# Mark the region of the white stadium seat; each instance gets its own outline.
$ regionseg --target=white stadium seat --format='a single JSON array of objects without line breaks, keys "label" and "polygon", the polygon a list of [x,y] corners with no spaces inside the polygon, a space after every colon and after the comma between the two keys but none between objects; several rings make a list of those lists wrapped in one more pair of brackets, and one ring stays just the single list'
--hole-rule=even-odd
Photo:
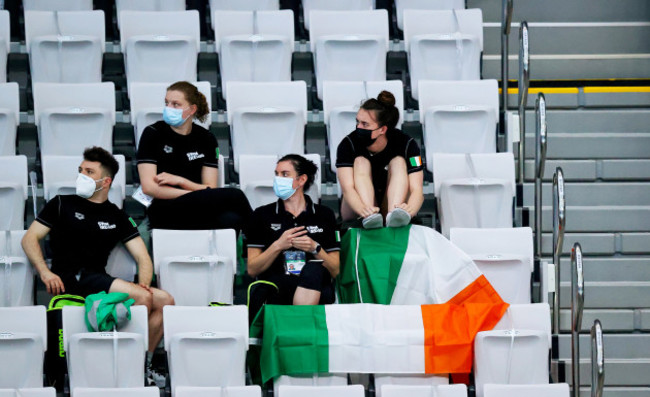
[{"label": "white stadium seat", "polygon": [[439,385],[449,385],[449,380],[448,375],[411,374],[375,374],[375,383],[376,397],[382,397],[384,387],[393,385],[402,386],[415,386],[431,388],[435,388]]},{"label": "white stadium seat", "polygon": [[176,389],[182,386],[215,387],[245,386],[245,359],[248,346],[248,312],[245,305],[218,307],[195,307],[167,306],[163,307],[164,329],[164,343],[168,358],[172,397],[176,397]]},{"label": "white stadium seat", "polygon": [[123,11],[184,11],[186,8],[186,4],[185,0],[140,0],[136,1],[130,0],[115,0],[118,30],[121,22],[120,17],[120,13]]},{"label": "white stadium seat", "polygon": [[121,388],[76,388],[74,392],[75,397],[160,397],[160,389],[154,386],[149,387]]},{"label": "white stadium seat", "polygon": [[328,81],[374,81],[386,79],[386,57],[389,39],[388,32],[389,24],[387,11],[382,9],[367,11],[311,11],[310,16],[310,32],[309,32],[311,51],[314,57],[314,69],[316,78],[318,98],[323,99],[323,82]]},{"label": "white stadium seat", "polygon": [[[43,155],[42,160],[44,197],[47,202],[57,195],[76,194],[76,181],[78,174],[78,168],[83,160],[83,155],[69,156],[49,156]],[[109,191],[108,199],[118,207],[122,209],[126,193],[125,158],[123,155],[114,155],[119,165],[119,171],[115,176]]]},{"label": "white stadium seat", "polygon": [[221,78],[222,95],[226,99],[228,82],[233,81],[291,81],[291,66],[294,41],[293,12],[289,10],[277,11],[215,11],[212,18],[215,31],[215,49],[220,55],[219,59]]},{"label": "white stadium seat", "polygon": [[400,30],[404,29],[403,15],[405,10],[409,9],[424,10],[440,10],[461,9],[465,9],[465,0],[395,0],[395,7],[397,19],[397,25]]},{"label": "white stadium seat", "polygon": [[516,385],[492,384],[486,384],[484,387],[484,397],[518,397],[522,396],[531,397],[570,397],[570,391],[568,383],[559,383],[557,384]]},{"label": "white stadium seat", "polygon": [[79,388],[131,388],[144,386],[145,351],[148,347],[148,321],[147,308],[143,306],[131,306],[131,318],[116,332],[88,332],[85,320],[85,308],[81,306],[65,306],[62,311],[63,323],[63,339],[68,367],[71,395],[76,397],[75,390]]},{"label": "white stadium seat", "polygon": [[43,384],[43,367],[44,353],[47,349],[47,334],[46,311],[44,306],[25,306],[21,307],[0,308],[0,332],[3,336],[0,341],[0,388],[40,388]]},{"label": "white stadium seat", "polygon": [[531,302],[531,275],[533,271],[533,236],[531,227],[516,228],[478,229],[452,228],[450,232],[450,241],[470,256],[504,301],[511,304],[523,304]]},{"label": "white stadium seat", "polygon": [[306,396],[315,397],[330,397],[334,396],[339,397],[365,397],[364,387],[361,385],[347,385],[345,386],[281,386],[279,389],[278,397],[302,397]]},{"label": "white stadium seat", "polygon": [[21,243],[22,238],[25,232],[21,230],[7,231],[0,231],[0,307],[30,306],[34,304],[33,300],[34,288],[34,270],[23,249]]},{"label": "white stadium seat", "polygon": [[173,230],[153,229],[152,234],[154,267],[160,287],[174,296],[176,304],[180,306],[205,306],[214,301],[231,304],[233,300],[233,285],[237,262],[235,231],[231,229],[217,230]]},{"label": "white stadium seat", "polygon": [[27,158],[23,155],[17,156],[0,156],[0,230],[24,230],[25,203],[28,191],[28,173]]},{"label": "white stadium seat", "polygon": [[420,80],[419,85],[419,97],[420,121],[423,126],[423,142],[427,154],[426,163],[429,171],[432,172],[433,156],[437,153],[496,153],[497,129],[499,108],[498,85],[497,80],[451,81],[442,81]]},{"label": "white stadium seat", "polygon": [[404,10],[404,42],[406,49],[411,79],[411,87],[413,99],[419,100],[418,84],[420,80],[475,80],[480,79],[480,68],[483,45],[483,35],[482,14],[480,9],[471,9],[467,10]]},{"label": "white stadium seat", "polygon": [[56,397],[56,389],[52,387],[37,387],[35,388],[6,389],[0,388],[0,397]]},{"label": "white stadium seat", "polygon": [[239,156],[243,154],[280,155],[291,153],[304,154],[304,130],[307,120],[307,100],[306,85],[304,81],[285,82],[229,82],[226,101],[227,105],[228,122],[231,129],[231,138],[234,161],[235,171],[239,172],[240,161]]},{"label": "white stadium seat", "polygon": [[427,386],[405,385],[386,385],[382,386],[381,393],[383,397],[400,397],[404,396],[413,397],[467,397],[467,387],[463,384],[455,384],[451,385],[431,385]]},{"label": "white stadium seat", "polygon": [[23,9],[26,11],[30,10],[47,11],[88,11],[93,9],[93,0],[59,0],[55,1],[49,0],[23,0]]},{"label": "white stadium seat", "polygon": [[[0,156],[12,156],[16,154],[16,133],[19,122],[19,88],[16,82],[4,83],[0,83],[0,131],[4,131],[0,136]],[[2,70],[2,61],[0,58],[0,70]],[[0,19],[2,14],[0,11]],[[0,42],[0,47],[3,45]]]},{"label": "white stadium seat", "polygon": [[0,83],[6,82],[7,62],[7,56],[10,51],[10,16],[8,10],[0,10]]},{"label": "white stadium seat", "polygon": [[54,83],[35,83],[33,88],[34,96],[34,110],[35,122],[38,128],[39,143],[42,155],[79,155],[86,148],[92,146],[100,146],[112,153],[113,127],[115,123],[115,88],[112,82],[103,83],[66,84]]},{"label": "white stadium seat", "polygon": [[281,375],[273,380],[273,385],[274,395],[279,395],[279,388],[282,386],[302,386],[306,387],[321,386],[346,386],[348,383],[348,378],[347,374],[314,374],[310,376],[295,376]]},{"label": "white stadium seat", "polygon": [[350,11],[354,10],[361,11],[365,10],[367,11],[375,9],[375,0],[302,0],[303,18],[305,27],[308,31],[310,28],[310,13],[315,10],[322,11]]},{"label": "white stadium seat", "polygon": [[68,83],[99,83],[102,79],[102,66],[105,41],[104,11],[25,11],[25,24],[26,46],[29,54],[32,83],[39,82]]},{"label": "white stadium seat", "polygon": [[176,388],[175,397],[262,397],[262,392],[260,386],[256,385],[252,385],[248,386],[217,387],[201,387],[181,386]]}]

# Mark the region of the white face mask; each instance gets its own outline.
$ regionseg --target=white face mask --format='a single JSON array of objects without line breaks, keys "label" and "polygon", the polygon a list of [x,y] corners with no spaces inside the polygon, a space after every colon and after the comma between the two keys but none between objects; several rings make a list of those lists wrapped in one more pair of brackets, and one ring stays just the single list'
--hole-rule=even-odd
[{"label": "white face mask", "polygon": [[97,181],[86,175],[79,172],[76,182],[76,194],[81,197],[87,199],[91,197],[94,193],[102,189],[104,187],[96,188],[96,183],[101,181],[106,178],[102,178]]}]

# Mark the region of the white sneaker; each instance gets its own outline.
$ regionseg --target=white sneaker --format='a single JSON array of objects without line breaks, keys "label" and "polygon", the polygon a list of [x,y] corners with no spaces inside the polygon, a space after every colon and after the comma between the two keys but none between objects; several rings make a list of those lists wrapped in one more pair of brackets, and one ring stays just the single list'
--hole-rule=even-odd
[{"label": "white sneaker", "polygon": [[150,366],[147,366],[145,371],[146,383],[147,386],[156,386],[159,388],[164,388],[166,384],[166,377],[162,374],[158,372]]},{"label": "white sneaker", "polygon": [[401,208],[397,208],[387,214],[386,221],[386,227],[400,227],[408,225],[410,223],[411,217],[409,213],[405,210]]},{"label": "white sneaker", "polygon": [[365,229],[374,229],[383,227],[383,218],[381,214],[382,213],[375,213],[368,216],[363,219],[362,224]]}]

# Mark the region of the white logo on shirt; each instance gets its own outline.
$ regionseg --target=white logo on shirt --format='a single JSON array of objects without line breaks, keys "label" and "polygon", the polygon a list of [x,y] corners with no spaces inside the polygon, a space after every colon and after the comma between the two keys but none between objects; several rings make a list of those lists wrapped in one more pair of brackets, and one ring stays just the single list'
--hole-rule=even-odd
[{"label": "white logo on shirt", "polygon": [[323,229],[318,227],[319,226],[306,226],[308,233],[318,233],[323,232]]},{"label": "white logo on shirt", "polygon": [[169,154],[173,152],[173,148],[167,145],[165,145],[163,149],[165,153]]},{"label": "white logo on shirt", "polygon": [[191,161],[205,157],[203,153],[199,154],[198,152],[190,152],[186,154],[188,158],[189,161]]},{"label": "white logo on shirt", "polygon": [[277,231],[281,229],[281,224],[271,224],[271,226],[270,226],[272,230]]},{"label": "white logo on shirt", "polygon": [[81,220],[85,219],[85,218],[84,214],[78,213],[79,212],[75,212],[75,218],[79,219],[77,220]]},{"label": "white logo on shirt", "polygon": [[105,222],[98,221],[98,225],[100,229],[105,230],[115,229],[116,227],[116,225]]}]

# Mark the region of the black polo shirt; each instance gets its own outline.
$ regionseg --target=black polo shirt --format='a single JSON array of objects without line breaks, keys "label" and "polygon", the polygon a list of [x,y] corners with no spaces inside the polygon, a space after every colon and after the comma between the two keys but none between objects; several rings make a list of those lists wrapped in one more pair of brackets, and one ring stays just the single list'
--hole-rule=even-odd
[{"label": "black polo shirt", "polygon": [[[309,196],[305,194],[306,210],[296,217],[286,211],[282,200],[257,208],[253,213],[245,233],[250,248],[258,248],[265,250],[287,230],[299,226],[306,226],[307,235],[320,244],[323,250],[330,252],[340,250],[340,239],[333,211],[326,207],[313,203]],[[284,256],[282,252],[267,270],[258,277],[264,279],[266,273],[279,273],[284,274]],[[315,258],[307,252],[306,259],[308,261]]]}]

